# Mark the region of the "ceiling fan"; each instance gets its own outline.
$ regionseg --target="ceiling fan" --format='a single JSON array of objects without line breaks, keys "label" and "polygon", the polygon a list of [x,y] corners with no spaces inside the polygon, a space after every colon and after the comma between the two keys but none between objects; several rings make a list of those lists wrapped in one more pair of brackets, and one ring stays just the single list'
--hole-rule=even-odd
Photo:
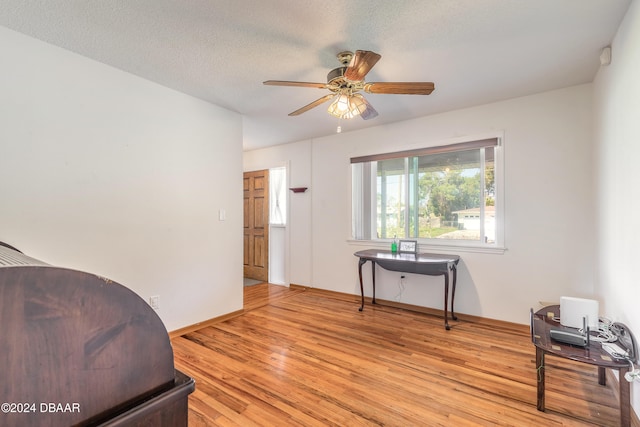
[{"label": "ceiling fan", "polygon": [[327,83],[320,83],[268,80],[262,83],[266,85],[304,87],[327,89],[332,92],[289,114],[289,116],[297,116],[334,98],[328,109],[329,114],[342,119],[352,118],[359,115],[365,120],[375,118],[378,113],[359,91],[374,94],[395,94],[428,95],[434,90],[434,83],[430,82],[364,82],[366,75],[380,59],[381,55],[371,51],[357,50],[354,55],[351,51],[340,52],[337,57],[343,66],[331,70],[327,76]]}]

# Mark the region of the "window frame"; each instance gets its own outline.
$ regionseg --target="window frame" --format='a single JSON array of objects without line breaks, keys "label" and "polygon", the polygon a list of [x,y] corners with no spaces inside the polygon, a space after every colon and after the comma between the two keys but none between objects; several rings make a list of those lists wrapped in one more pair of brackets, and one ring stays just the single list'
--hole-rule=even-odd
[{"label": "window frame", "polygon": [[[505,231],[504,152],[504,137],[500,134],[492,134],[474,138],[464,138],[439,144],[384,153],[363,155],[351,157],[349,170],[351,182],[350,207],[351,227],[348,240],[349,244],[364,246],[384,248],[388,247],[393,238],[378,239],[374,238],[366,239],[358,238],[354,235],[356,227],[354,212],[354,191],[362,191],[364,178],[357,183],[352,169],[354,164],[361,163],[370,167],[372,161],[391,159],[468,150],[478,148],[493,146],[494,150],[495,211],[495,242],[487,243],[477,240],[449,239],[426,238],[422,237],[417,238],[421,252],[432,250],[468,251],[473,252],[502,253],[506,250],[505,239]],[[372,204],[371,195],[360,194],[362,204],[367,203]],[[371,215],[362,222],[369,228],[373,227]],[[361,206],[359,210],[361,217],[363,210]],[[368,172],[370,177],[374,175]],[[375,236],[375,232],[370,235]]]}]

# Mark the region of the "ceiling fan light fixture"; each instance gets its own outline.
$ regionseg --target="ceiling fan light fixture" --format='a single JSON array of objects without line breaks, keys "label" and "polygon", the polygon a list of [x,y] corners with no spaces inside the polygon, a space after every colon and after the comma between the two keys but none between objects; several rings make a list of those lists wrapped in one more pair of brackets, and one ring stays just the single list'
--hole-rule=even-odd
[{"label": "ceiling fan light fixture", "polygon": [[367,104],[363,96],[359,94],[350,94],[340,93],[327,109],[328,113],[340,119],[351,119],[363,113],[367,108]]},{"label": "ceiling fan light fixture", "polygon": [[342,93],[338,98],[335,103],[336,103],[336,107],[337,111],[343,115],[348,112],[350,111],[350,99],[349,95]]},{"label": "ceiling fan light fixture", "polygon": [[331,115],[335,117],[340,118],[342,117],[341,113],[339,113],[337,109],[337,105],[336,100],[329,105],[327,112]]},{"label": "ceiling fan light fixture", "polygon": [[327,111],[332,115],[338,118],[343,118],[344,114],[349,112],[350,104],[348,95],[344,93],[339,94],[329,106]]},{"label": "ceiling fan light fixture", "polygon": [[357,110],[350,110],[343,114],[344,115],[340,117],[344,119],[350,119],[355,117],[359,115],[361,113]]},{"label": "ceiling fan light fixture", "polygon": [[349,110],[354,116],[363,113],[367,108],[367,102],[361,94],[353,94],[350,99],[350,108]]}]

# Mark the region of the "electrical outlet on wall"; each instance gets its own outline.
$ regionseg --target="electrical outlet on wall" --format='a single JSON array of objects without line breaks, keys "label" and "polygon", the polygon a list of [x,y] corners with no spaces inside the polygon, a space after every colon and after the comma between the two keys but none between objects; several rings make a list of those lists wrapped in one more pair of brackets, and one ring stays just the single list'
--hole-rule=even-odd
[{"label": "electrical outlet on wall", "polygon": [[150,296],[149,299],[149,304],[155,311],[159,310],[159,296],[157,295],[155,296]]}]

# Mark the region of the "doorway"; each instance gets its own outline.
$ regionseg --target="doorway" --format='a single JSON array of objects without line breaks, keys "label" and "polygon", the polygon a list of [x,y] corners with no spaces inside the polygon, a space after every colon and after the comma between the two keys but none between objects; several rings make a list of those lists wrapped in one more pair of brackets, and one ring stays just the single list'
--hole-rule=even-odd
[{"label": "doorway", "polygon": [[269,281],[269,170],[264,170],[249,172],[245,172],[243,182],[244,204],[243,212],[244,248],[244,278],[264,282]]}]

